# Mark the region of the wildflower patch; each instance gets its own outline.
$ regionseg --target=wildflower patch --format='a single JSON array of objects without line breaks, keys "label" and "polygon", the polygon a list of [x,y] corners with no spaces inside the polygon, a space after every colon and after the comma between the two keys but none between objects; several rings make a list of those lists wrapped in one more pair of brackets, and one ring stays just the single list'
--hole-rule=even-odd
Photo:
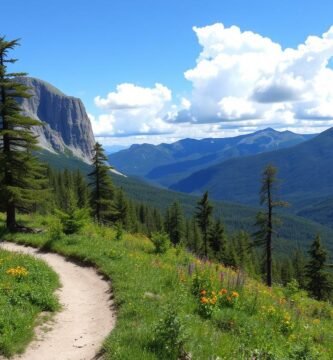
[{"label": "wildflower patch", "polygon": [[32,338],[35,321],[40,312],[49,311],[56,311],[59,307],[58,301],[54,294],[55,289],[59,286],[59,281],[57,276],[44,262],[25,255],[16,254],[0,250],[0,348],[0,355],[10,356],[18,352],[22,351]]}]

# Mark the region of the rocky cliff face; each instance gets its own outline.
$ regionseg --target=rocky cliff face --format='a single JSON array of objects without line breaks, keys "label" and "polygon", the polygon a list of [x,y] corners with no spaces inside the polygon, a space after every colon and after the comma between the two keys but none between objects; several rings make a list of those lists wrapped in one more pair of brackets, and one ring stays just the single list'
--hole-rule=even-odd
[{"label": "rocky cliff face", "polygon": [[33,128],[35,132],[39,137],[40,146],[52,152],[71,153],[75,156],[81,158],[87,162],[89,162],[92,156],[92,149],[95,141],[90,121],[88,117],[83,104],[80,99],[63,94],[62,92],[46,82],[35,78],[25,77],[21,77],[17,79],[31,89],[32,98],[22,100],[22,107],[24,114],[33,118],[40,120],[43,124],[43,126]]}]

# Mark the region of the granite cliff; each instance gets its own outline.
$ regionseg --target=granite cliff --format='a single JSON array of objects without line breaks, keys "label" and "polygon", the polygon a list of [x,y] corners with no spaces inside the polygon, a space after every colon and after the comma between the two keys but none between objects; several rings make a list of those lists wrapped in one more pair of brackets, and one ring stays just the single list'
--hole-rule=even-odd
[{"label": "granite cliff", "polygon": [[21,105],[24,113],[26,115],[39,120],[43,123],[43,126],[33,128],[35,132],[39,137],[39,143],[41,147],[51,152],[64,153],[69,153],[84,160],[89,163],[92,155],[92,149],[95,141],[89,117],[88,117],[81,99],[66,95],[50,84],[44,81],[35,78],[27,77],[19,77],[18,80],[30,88],[31,98],[23,100]]}]

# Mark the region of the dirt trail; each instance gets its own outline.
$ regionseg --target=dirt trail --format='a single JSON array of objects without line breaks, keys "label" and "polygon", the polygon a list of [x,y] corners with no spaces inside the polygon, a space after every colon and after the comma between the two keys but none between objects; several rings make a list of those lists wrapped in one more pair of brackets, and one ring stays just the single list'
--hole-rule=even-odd
[{"label": "dirt trail", "polygon": [[[103,341],[115,325],[115,314],[111,311],[110,290],[110,284],[102,279],[93,268],[81,267],[66,260],[61,256],[50,253],[40,253],[35,249],[10,243],[1,243],[1,247],[7,250],[29,254],[46,261],[59,276],[62,286],[57,292],[60,302],[63,307],[62,311],[56,314],[51,323],[42,325],[36,329],[36,338],[29,346],[24,354],[12,358],[12,360],[90,360],[95,358],[96,354],[100,351]],[[45,331],[46,326],[49,330]]]}]

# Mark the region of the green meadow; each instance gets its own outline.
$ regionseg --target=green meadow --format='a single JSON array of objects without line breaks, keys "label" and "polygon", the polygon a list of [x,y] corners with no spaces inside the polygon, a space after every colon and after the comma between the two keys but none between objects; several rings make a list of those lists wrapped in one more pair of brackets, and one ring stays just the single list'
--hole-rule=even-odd
[{"label": "green meadow", "polygon": [[[286,287],[275,286],[271,289],[237,269],[226,268],[219,264],[198,259],[181,247],[170,247],[165,253],[157,254],[152,241],[143,235],[123,233],[120,238],[114,229],[87,222],[80,233],[72,235],[54,234],[54,218],[37,216],[21,217],[20,221],[32,227],[45,228],[44,232],[37,234],[11,234],[3,231],[3,239],[46,249],[95,267],[111,281],[117,318],[116,327],[105,341],[103,347],[106,359],[282,359],[333,359],[333,307],[326,302],[321,302],[311,299],[292,282]],[[58,283],[56,277],[40,262],[33,266],[28,257],[17,257],[4,252],[1,257],[5,260],[1,265],[1,275],[23,289],[32,287],[25,284],[25,280],[31,283],[37,304],[15,301],[7,305],[11,307],[10,320],[17,331],[16,337],[24,337],[19,348],[9,344],[3,353],[8,355],[21,349],[31,338],[31,331],[37,312],[42,309],[55,310],[57,306],[52,294]],[[5,273],[8,267],[25,266],[30,273],[20,281]],[[28,306],[32,314],[27,318],[21,319],[22,306]],[[1,301],[10,302],[7,295],[2,292]],[[1,307],[1,319],[9,312]],[[36,271],[41,265],[45,272]],[[44,296],[45,287],[50,291]],[[3,326],[0,319],[2,333]]]},{"label": "green meadow", "polygon": [[58,277],[44,262],[26,255],[18,254],[10,252],[0,249],[0,355],[9,356],[23,351],[27,345],[32,340],[34,333],[34,326],[44,320],[39,316],[43,311],[44,317],[51,315],[60,308],[57,298],[53,292],[60,286]]}]

